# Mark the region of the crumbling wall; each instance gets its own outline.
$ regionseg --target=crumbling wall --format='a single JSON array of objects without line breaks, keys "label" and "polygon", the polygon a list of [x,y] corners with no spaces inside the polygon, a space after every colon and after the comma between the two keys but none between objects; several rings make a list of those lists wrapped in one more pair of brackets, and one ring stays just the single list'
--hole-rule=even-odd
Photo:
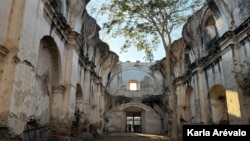
[{"label": "crumbling wall", "polygon": [[141,112],[142,126],[142,132],[145,133],[153,133],[157,134],[162,133],[162,125],[165,123],[162,123],[162,117],[154,110],[148,106],[145,105],[140,103],[126,103],[115,107],[108,111],[107,112],[105,116],[105,132],[119,132],[124,133],[122,132],[127,132],[126,125],[126,111],[130,111],[129,110],[131,107],[134,111]]},{"label": "crumbling wall", "polygon": [[[106,88],[106,84],[111,67],[118,61],[117,55],[109,50],[108,45],[99,39],[99,33],[100,28],[94,19],[87,12],[85,7],[89,0],[75,0],[71,1],[65,0],[57,0],[53,1],[47,0],[35,1],[37,2],[21,1],[15,2],[11,1],[5,2],[0,6],[1,13],[7,13],[6,17],[0,14],[3,34],[1,34],[1,73],[0,86],[1,84],[0,94],[3,99],[1,101],[0,112],[1,126],[11,129],[11,136],[19,138],[26,137],[26,129],[31,116],[39,121],[39,128],[48,127],[44,136],[55,139],[67,139],[80,137],[83,134],[75,134],[71,137],[71,133],[76,130],[83,133],[89,132],[93,125],[98,125],[98,129],[102,130],[103,126],[104,102],[104,95]],[[9,51],[3,61],[2,49],[2,45]],[[10,13],[10,9],[16,9],[20,11],[15,10]],[[93,111],[90,110],[96,105]]]},{"label": "crumbling wall", "polygon": [[[223,115],[220,113],[215,113],[211,104],[211,100],[208,95],[215,86],[220,85],[224,90],[228,99],[226,104],[228,109],[228,117],[227,121],[223,121],[223,123],[237,124],[241,123],[245,124],[248,123],[248,117],[249,110],[245,106],[249,98],[242,93],[244,86],[245,75],[248,74],[249,51],[247,48],[249,44],[248,36],[249,28],[248,24],[249,20],[249,8],[247,8],[247,4],[243,5],[238,5],[244,3],[243,1],[227,1],[207,0],[205,5],[199,10],[189,17],[183,28],[182,35],[183,37],[173,42],[171,50],[172,51],[171,60],[174,74],[174,83],[178,97],[177,103],[179,105],[177,109],[179,112],[178,118],[179,122],[178,124],[185,124],[186,122],[199,123],[214,123],[213,115]],[[229,102],[233,93],[238,95],[234,102]],[[176,43],[183,39],[186,43],[177,47]],[[190,106],[195,105],[195,109],[191,110]],[[158,63],[160,67],[164,70],[164,66]],[[241,108],[237,107],[237,102]],[[240,113],[241,118],[237,117]],[[239,13],[240,10],[243,13]],[[177,63],[183,63],[181,65]]]}]

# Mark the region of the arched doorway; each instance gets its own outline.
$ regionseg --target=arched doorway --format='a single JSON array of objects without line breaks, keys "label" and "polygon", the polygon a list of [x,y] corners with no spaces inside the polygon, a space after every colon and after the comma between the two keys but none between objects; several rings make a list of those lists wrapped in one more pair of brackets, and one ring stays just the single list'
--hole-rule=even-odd
[{"label": "arched doorway", "polygon": [[222,85],[216,84],[211,88],[209,92],[208,97],[210,101],[211,106],[212,116],[213,123],[218,124],[228,124],[228,115],[226,95],[226,91],[224,87]]},{"label": "arched doorway", "polygon": [[[162,124],[165,124],[161,121],[163,116],[159,114],[156,110],[151,108],[151,107],[141,103],[125,103],[127,104],[122,104],[106,112],[105,117],[105,127],[106,131],[111,132],[134,132],[151,133],[158,134],[162,133]],[[130,128],[133,127],[133,130]]]},{"label": "arched doorway", "polygon": [[144,110],[142,108],[134,106],[131,106],[126,108],[125,107],[124,112],[126,112],[126,132],[134,133],[138,133],[142,132],[142,122],[143,112]]},{"label": "arched doorway", "polygon": [[142,116],[141,112],[126,112],[126,132],[138,133],[142,132]]}]

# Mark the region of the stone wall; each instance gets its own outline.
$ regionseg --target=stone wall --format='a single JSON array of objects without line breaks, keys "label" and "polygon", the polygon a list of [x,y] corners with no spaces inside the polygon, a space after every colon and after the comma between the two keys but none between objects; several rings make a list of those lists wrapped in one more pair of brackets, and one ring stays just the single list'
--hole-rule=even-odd
[{"label": "stone wall", "polygon": [[[86,6],[89,0],[17,0],[1,1],[0,10],[0,98],[0,128],[1,132],[0,137],[9,138],[15,140],[26,139],[29,131],[36,131],[45,138],[68,139],[76,138],[85,133],[105,130],[109,131],[124,132],[128,131],[126,125],[126,113],[140,113],[141,121],[141,128],[140,132],[155,133],[165,132],[171,123],[171,109],[171,102],[166,87],[164,58],[156,63],[128,62],[118,62],[118,56],[110,50],[108,45],[99,39],[100,28],[95,19],[90,16],[86,10]],[[184,26],[181,38],[173,42],[171,50],[172,75],[178,99],[177,104],[178,116],[172,118],[177,118],[179,127],[183,124],[248,124],[250,119],[249,100],[249,74],[250,50],[249,3],[244,0],[207,0],[205,5],[190,16]],[[136,83],[136,90],[129,90],[131,83]]]},{"label": "stone wall", "polygon": [[[47,131],[44,137],[52,138],[72,138],[79,135],[71,135],[71,132],[77,130],[82,133],[92,132],[88,128],[93,126],[95,130],[103,128],[103,106],[104,101],[103,97],[106,87],[107,77],[112,67],[118,60],[118,56],[114,53],[110,51],[108,45],[99,39],[99,33],[100,28],[92,17],[86,12],[86,6],[89,0],[53,0],[41,0],[37,1],[25,0],[18,1],[8,1],[2,3],[0,7],[0,16],[1,20],[0,51],[0,94],[1,98],[0,115],[0,126],[9,128],[13,138],[25,138],[27,127],[32,127],[28,124],[31,117],[35,118],[41,128]],[[31,129],[36,131],[36,128]]]},{"label": "stone wall", "polygon": [[[161,72],[154,67],[155,62],[148,63],[142,62],[136,61],[138,62],[118,62],[112,69],[108,83],[108,91],[106,97],[105,128],[104,128],[106,132],[133,132],[154,133],[159,134],[165,132],[166,128],[166,123],[167,119],[165,109],[163,98],[164,94],[164,85],[165,81]],[[130,129],[131,125],[135,128],[139,127],[134,123],[130,123],[128,118],[132,118],[131,113],[137,115],[140,119],[140,124],[139,126],[140,130],[134,130]],[[130,89],[130,83],[136,83],[136,89]]]},{"label": "stone wall", "polygon": [[[249,67],[249,59],[250,52],[249,47],[250,43],[249,36],[250,31],[249,20],[250,13],[247,4],[242,0],[238,1],[228,0],[230,1],[218,0],[207,0],[205,5],[190,16],[184,26],[183,29],[181,38],[173,42],[171,50],[172,54],[171,58],[174,83],[176,89],[178,108],[178,124],[180,128],[182,124],[249,124],[249,103],[250,97],[244,94],[248,89]],[[158,63],[160,67],[163,60]],[[165,70],[163,66],[161,70]]]}]

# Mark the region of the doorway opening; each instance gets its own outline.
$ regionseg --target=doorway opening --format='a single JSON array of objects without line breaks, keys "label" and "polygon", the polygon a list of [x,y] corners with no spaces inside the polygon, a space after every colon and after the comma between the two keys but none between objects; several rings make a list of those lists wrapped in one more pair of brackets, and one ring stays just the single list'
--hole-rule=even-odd
[{"label": "doorway opening", "polygon": [[142,131],[141,126],[142,128],[141,124],[141,120],[142,122],[141,117],[141,112],[126,112],[126,131],[129,132],[136,133],[140,133]]}]

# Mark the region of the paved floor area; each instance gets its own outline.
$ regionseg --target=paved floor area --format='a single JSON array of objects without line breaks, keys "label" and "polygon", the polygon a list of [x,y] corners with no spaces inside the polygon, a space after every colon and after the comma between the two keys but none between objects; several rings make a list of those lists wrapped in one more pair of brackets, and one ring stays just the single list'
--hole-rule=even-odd
[{"label": "paved floor area", "polygon": [[104,134],[98,139],[95,140],[102,141],[170,141],[170,140],[167,136],[159,135],[149,134],[133,133],[115,133],[111,134]]}]

